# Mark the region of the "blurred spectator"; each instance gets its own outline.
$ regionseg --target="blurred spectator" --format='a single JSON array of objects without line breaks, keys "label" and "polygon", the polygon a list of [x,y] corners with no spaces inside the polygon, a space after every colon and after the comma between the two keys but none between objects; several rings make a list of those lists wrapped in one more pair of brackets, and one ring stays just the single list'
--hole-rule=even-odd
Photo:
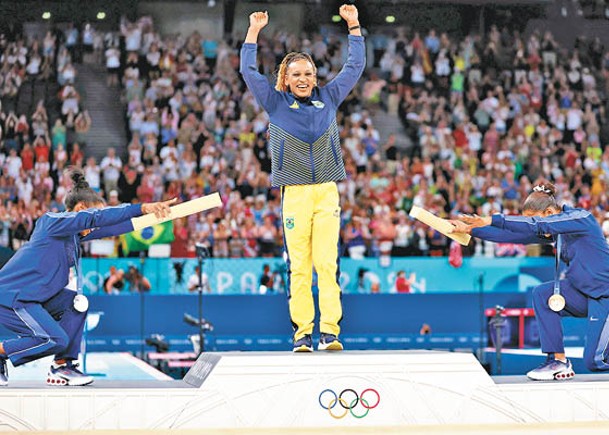
[{"label": "blurred spectator", "polygon": [[76,141],[82,144],[86,144],[86,135],[90,129],[92,120],[87,109],[83,111],[79,112],[74,120],[74,125],[75,137]]},{"label": "blurred spectator", "polygon": [[116,269],[116,266],[110,266],[109,276],[104,280],[103,287],[106,294],[118,294],[124,289],[125,283],[125,275],[124,270],[120,269]]},{"label": "blurred spectator", "polygon": [[119,194],[117,190],[113,190],[109,192],[108,197],[107,205],[110,206],[116,206],[120,205]]},{"label": "blurred spectator", "polygon": [[103,174],[104,189],[107,195],[109,192],[118,188],[118,180],[119,180],[122,167],[122,160],[117,156],[114,148],[110,147],[107,151],[107,155],[102,160],[100,164],[100,168]]},{"label": "blurred spectator", "polygon": [[395,284],[396,292],[399,293],[411,293],[411,287],[410,283],[406,277],[405,271],[401,270],[397,273]]},{"label": "blurred spectator", "polygon": [[262,273],[259,279],[259,293],[263,295],[274,291],[274,283],[273,281],[274,277],[270,267],[268,264],[264,264]]},{"label": "blurred spectator", "polygon": [[89,185],[93,190],[97,191],[101,191],[101,169],[99,165],[98,166],[94,157],[90,157],[87,159],[87,163],[84,169],[85,177]]},{"label": "blurred spectator", "polygon": [[200,269],[198,265],[196,265],[193,274],[191,274],[188,280],[187,285],[189,292],[195,292],[199,290],[200,286],[203,290],[203,292],[210,293],[211,289],[209,283],[208,275],[204,272],[200,275]]},{"label": "blurred spectator", "polygon": [[125,166],[121,172],[119,178],[117,185],[119,192],[119,201],[123,203],[130,203],[137,199],[137,190],[140,184],[141,180],[141,175],[133,168]]},{"label": "blurred spectator", "polygon": [[107,79],[107,86],[109,87],[118,86],[119,82],[119,73],[121,65],[120,60],[120,51],[114,46],[110,46],[105,52],[106,61]]},{"label": "blurred spectator", "polygon": [[278,231],[273,221],[271,216],[264,216],[263,224],[258,230],[259,254],[263,257],[272,257],[276,255],[275,250]]},{"label": "blurred spectator", "polygon": [[132,293],[136,293],[149,292],[151,289],[151,285],[150,281],[146,278],[136,266],[130,265],[128,271],[124,276],[125,281],[129,284],[129,291]]}]

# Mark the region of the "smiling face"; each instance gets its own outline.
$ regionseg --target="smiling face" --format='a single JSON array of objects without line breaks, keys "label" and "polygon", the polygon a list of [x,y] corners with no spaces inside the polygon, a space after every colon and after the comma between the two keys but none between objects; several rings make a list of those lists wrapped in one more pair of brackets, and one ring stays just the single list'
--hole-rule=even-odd
[{"label": "smiling face", "polygon": [[310,97],[313,90],[317,83],[316,72],[314,66],[307,59],[300,59],[292,62],[288,65],[284,81],[286,88],[299,98],[305,98]]}]

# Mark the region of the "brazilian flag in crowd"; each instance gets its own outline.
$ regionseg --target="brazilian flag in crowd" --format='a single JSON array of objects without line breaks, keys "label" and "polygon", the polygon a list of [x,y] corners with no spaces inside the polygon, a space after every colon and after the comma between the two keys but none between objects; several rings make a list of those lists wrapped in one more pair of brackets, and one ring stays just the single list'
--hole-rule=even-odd
[{"label": "brazilian flag in crowd", "polygon": [[173,225],[172,220],[164,223],[148,227],[125,234],[121,235],[121,240],[124,254],[128,254],[132,251],[140,251],[147,250],[152,244],[163,244],[170,243],[174,240]]}]

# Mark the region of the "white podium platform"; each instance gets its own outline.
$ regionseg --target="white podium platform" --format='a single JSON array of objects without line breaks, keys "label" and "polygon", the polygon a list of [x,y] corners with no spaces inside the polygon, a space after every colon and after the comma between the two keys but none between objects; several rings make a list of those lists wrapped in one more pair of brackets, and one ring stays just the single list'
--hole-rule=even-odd
[{"label": "white podium platform", "polygon": [[[609,383],[601,376],[557,383],[531,383],[522,378],[506,378],[507,383],[496,383],[470,354],[424,351],[348,352],[296,354],[288,353],[220,353],[221,358],[200,389],[189,387],[180,381],[97,381],[90,387],[47,387],[33,381],[14,381],[9,387],[0,389],[0,431],[34,431],[194,429],[255,429],[383,427],[410,427],[422,425],[462,425],[559,423],[609,420]],[[378,392],[381,402],[363,418],[357,418],[338,405],[332,408],[333,416],[320,405],[320,393],[329,388],[337,394],[349,388],[360,394],[370,387]],[[322,404],[327,405],[334,396],[327,391],[321,397]],[[365,408],[358,403],[353,410],[356,417],[366,412]],[[369,391],[365,396],[371,407],[377,396]],[[355,396],[349,391],[342,395],[346,402],[351,402]]]}]

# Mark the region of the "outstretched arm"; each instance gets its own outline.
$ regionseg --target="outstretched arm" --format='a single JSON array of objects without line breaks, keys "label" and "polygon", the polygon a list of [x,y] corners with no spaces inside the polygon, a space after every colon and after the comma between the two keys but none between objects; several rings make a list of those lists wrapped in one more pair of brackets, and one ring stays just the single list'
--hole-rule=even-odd
[{"label": "outstretched arm", "polygon": [[349,34],[355,36],[362,36],[359,22],[358,11],[356,7],[352,5],[343,4],[339,9],[340,16],[344,19],[348,26]]},{"label": "outstretched arm", "polygon": [[498,243],[511,243],[526,244],[549,243],[553,242],[553,239],[542,236],[536,234],[517,232],[492,226],[493,217],[482,217],[475,215],[473,216],[460,216],[458,220],[453,220],[449,221],[455,226],[453,233],[466,233],[478,238]]},{"label": "outstretched arm", "polygon": [[79,233],[86,230],[90,230],[100,228],[111,227],[111,231],[127,229],[125,221],[130,222],[131,218],[137,217],[143,214],[153,213],[159,218],[163,218],[169,215],[170,211],[169,207],[174,204],[176,199],[162,202],[141,204],[124,204],[120,206],[113,207],[109,207],[102,209],[89,209],[76,212],[52,213],[47,213],[45,223],[49,236],[64,236]]},{"label": "outstretched arm", "polygon": [[480,239],[500,243],[532,244],[553,243],[553,239],[535,235],[523,234],[491,226],[485,226],[487,227],[472,228],[471,235]]},{"label": "outstretched arm", "polygon": [[83,242],[121,235],[127,233],[132,232],[134,229],[130,219],[118,224],[101,228],[94,229],[84,237],[80,238]]},{"label": "outstretched arm", "polygon": [[336,107],[344,100],[354,87],[364,71],[366,61],[365,58],[365,47],[364,40],[362,36],[358,18],[358,13],[357,8],[353,5],[342,5],[339,11],[340,15],[346,22],[349,30],[348,45],[348,57],[347,61],[337,76],[324,87],[329,93]]},{"label": "outstretched arm", "polygon": [[50,213],[45,214],[44,223],[49,235],[61,237],[76,234],[89,229],[99,228],[109,226],[113,226],[129,220],[142,214],[141,205],[137,204],[132,205],[122,204],[124,205],[102,209],[89,209],[76,212]]},{"label": "outstretched arm", "polygon": [[259,33],[268,23],[268,12],[266,11],[264,12],[254,12],[249,16],[249,20],[250,24],[246,35],[245,42],[246,43],[256,44],[258,37]]},{"label": "outstretched arm", "polygon": [[503,229],[524,234],[539,235],[543,235],[548,234],[552,235],[563,234],[582,234],[590,232],[596,222],[593,218],[591,221],[591,212],[584,210],[574,210],[568,214],[564,212],[547,216],[533,217],[494,215],[492,219],[492,226]]},{"label": "outstretched arm", "polygon": [[268,12],[255,12],[250,15],[249,19],[250,23],[244,43],[241,49],[240,62],[240,72],[248,88],[254,95],[257,100],[268,113],[273,110],[273,97],[276,91],[271,86],[267,78],[258,72],[257,59],[257,42],[259,33],[268,23]]}]

